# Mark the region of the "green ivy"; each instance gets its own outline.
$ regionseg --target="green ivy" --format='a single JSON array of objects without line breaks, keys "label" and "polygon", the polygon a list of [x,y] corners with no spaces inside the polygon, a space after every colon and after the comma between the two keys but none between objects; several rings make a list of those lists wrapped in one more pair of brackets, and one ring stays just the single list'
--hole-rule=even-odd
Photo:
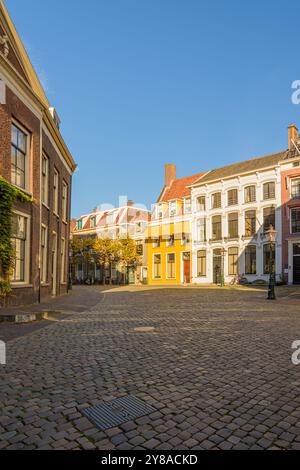
[{"label": "green ivy", "polygon": [[1,176],[0,177],[0,297],[3,297],[9,294],[11,290],[9,280],[9,275],[13,265],[14,259],[13,247],[11,242],[12,222],[12,212],[13,206],[16,200],[23,202],[32,201],[32,199],[22,191],[12,185]]}]

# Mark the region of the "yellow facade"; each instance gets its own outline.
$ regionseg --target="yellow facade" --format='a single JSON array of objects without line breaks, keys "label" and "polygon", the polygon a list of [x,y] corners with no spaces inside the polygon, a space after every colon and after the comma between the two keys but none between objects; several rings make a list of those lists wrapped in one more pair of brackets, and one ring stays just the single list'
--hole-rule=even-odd
[{"label": "yellow facade", "polygon": [[[190,221],[179,221],[172,223],[164,223],[162,220],[159,225],[150,225],[148,228],[148,283],[152,285],[173,284],[191,283],[192,272],[191,274],[191,242]],[[160,258],[160,266],[158,262]]]}]

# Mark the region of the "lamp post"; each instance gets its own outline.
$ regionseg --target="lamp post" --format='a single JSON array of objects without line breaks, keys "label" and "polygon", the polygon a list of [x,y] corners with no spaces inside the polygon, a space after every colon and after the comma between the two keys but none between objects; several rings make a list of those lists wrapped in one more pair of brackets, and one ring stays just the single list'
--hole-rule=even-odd
[{"label": "lamp post", "polygon": [[277,232],[274,228],[272,224],[270,224],[269,228],[266,232],[265,234],[266,238],[269,243],[270,247],[269,266],[269,279],[268,294],[267,299],[270,300],[274,300],[276,299],[275,292],[275,276],[276,278],[275,269],[275,262],[274,264],[275,258],[275,250],[276,236]]}]

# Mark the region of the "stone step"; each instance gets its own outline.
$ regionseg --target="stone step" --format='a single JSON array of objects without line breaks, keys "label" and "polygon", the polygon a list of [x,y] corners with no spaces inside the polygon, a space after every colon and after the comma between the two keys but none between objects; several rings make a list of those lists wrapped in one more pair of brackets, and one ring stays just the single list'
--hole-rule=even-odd
[{"label": "stone step", "polygon": [[48,319],[49,312],[45,311],[41,312],[29,313],[22,312],[18,313],[10,313],[0,314],[0,322],[24,323],[27,323],[41,320],[46,319]]}]

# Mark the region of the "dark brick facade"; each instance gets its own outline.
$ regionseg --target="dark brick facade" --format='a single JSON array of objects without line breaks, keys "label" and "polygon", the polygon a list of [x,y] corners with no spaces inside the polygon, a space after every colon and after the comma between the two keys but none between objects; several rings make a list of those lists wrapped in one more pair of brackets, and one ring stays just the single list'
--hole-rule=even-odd
[{"label": "dark brick facade", "polygon": [[[68,249],[71,182],[71,173],[56,150],[54,145],[46,133],[41,130],[43,124],[42,119],[37,117],[7,85],[6,87],[6,103],[0,106],[0,174],[9,181],[11,180],[11,127],[13,122],[25,128],[30,137],[30,154],[29,185],[28,192],[32,195],[33,203],[16,203],[15,210],[30,216],[30,268],[29,281],[25,286],[13,284],[13,295],[9,298],[9,303],[15,305],[27,303],[34,303],[45,299],[51,295],[53,290],[52,279],[52,261],[51,257],[52,235],[54,230],[57,234],[57,238],[56,295],[67,292],[68,270]],[[40,196],[41,148],[49,160],[49,206],[42,205]],[[47,228],[47,276],[44,285],[40,283],[39,267],[40,245],[40,227],[42,222]],[[58,197],[58,215],[53,213],[53,184],[54,166],[59,174]],[[67,200],[68,208],[68,216],[66,222],[62,220],[62,184],[63,180],[67,184],[68,190]],[[61,242],[62,236],[65,240],[65,267],[64,282],[61,282]]]},{"label": "dark brick facade", "polygon": [[[76,166],[58,129],[55,111],[51,106],[29,61],[20,39],[9,18],[8,13],[0,1],[0,35],[2,39],[0,46],[0,175],[13,184],[11,159],[12,149],[12,124],[16,126],[26,135],[25,168],[25,192],[31,196],[32,202],[16,202],[13,211],[26,219],[25,241],[18,241],[21,253],[17,273],[18,282],[12,280],[13,293],[8,300],[8,304],[17,305],[35,303],[52,295],[59,295],[67,291],[68,279],[69,230],[70,216],[71,184],[72,174]],[[48,203],[43,205],[41,196],[42,164],[43,154],[48,158]],[[43,225],[46,229],[46,241],[43,276],[41,270],[41,230]],[[58,208],[54,214],[53,188],[54,167],[58,175]],[[63,183],[67,187],[65,219],[63,221],[62,192]],[[55,257],[52,252],[54,232],[57,240]],[[17,183],[23,185],[23,180]]]}]

